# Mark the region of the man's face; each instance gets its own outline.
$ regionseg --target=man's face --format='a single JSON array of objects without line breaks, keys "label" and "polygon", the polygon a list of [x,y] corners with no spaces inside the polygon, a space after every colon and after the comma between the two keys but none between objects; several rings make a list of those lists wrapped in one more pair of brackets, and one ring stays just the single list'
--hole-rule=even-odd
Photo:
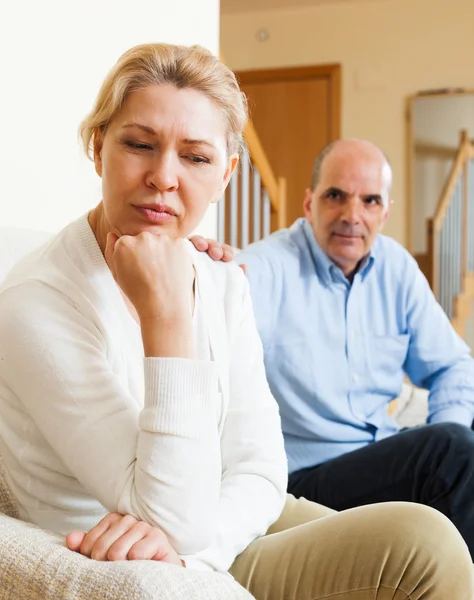
[{"label": "man's face", "polygon": [[355,141],[342,141],[336,145],[323,161],[318,182],[314,190],[307,190],[304,203],[305,217],[311,225],[318,244],[334,263],[338,265],[347,277],[353,274],[361,260],[369,254],[372,245],[377,235],[381,230],[389,214],[389,192],[391,181],[390,168],[381,152],[369,143]]}]

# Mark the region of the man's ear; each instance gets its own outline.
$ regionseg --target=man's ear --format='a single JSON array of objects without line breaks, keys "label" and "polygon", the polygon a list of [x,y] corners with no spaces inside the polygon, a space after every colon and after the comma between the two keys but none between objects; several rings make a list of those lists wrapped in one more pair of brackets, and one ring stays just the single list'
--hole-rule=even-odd
[{"label": "man's ear", "polygon": [[211,203],[214,203],[221,199],[234,172],[238,164],[239,160],[238,154],[232,154],[229,158],[227,167],[222,180],[221,184],[218,189],[215,196],[211,201]]},{"label": "man's ear", "polygon": [[97,128],[94,132],[94,141],[93,145],[94,157],[94,161],[96,173],[102,178],[102,156],[103,138],[103,134]]},{"label": "man's ear", "polygon": [[312,223],[312,211],[313,193],[311,189],[307,188],[305,192],[305,196],[303,204],[304,212],[305,217],[309,223]]}]

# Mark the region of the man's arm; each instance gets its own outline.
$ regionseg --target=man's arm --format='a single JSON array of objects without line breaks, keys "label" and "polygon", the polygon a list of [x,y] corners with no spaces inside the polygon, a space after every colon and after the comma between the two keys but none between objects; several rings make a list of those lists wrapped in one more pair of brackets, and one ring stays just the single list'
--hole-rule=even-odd
[{"label": "man's arm", "polygon": [[428,423],[447,422],[456,422],[471,427],[474,417],[474,361],[470,354],[470,349],[454,330],[448,318],[436,300],[425,278],[414,262],[407,269],[411,280],[407,296],[407,324],[410,335],[409,349],[404,367],[413,384],[430,390]]}]

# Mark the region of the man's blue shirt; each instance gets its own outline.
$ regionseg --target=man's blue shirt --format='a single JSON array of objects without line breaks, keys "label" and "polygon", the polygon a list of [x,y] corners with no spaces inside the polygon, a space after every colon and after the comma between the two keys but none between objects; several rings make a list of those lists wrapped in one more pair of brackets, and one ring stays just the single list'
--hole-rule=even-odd
[{"label": "man's blue shirt", "polygon": [[280,231],[249,247],[237,256],[238,263],[246,263],[257,324],[264,348],[266,372],[272,392],[279,403],[290,472],[318,464],[396,433],[397,425],[387,412],[387,404],[399,395],[405,372],[414,384],[429,389],[429,422],[453,421],[471,427],[474,416],[474,363],[468,347],[454,331],[448,319],[434,297],[416,262],[404,248],[392,239],[379,234],[369,256],[351,284],[317,244],[311,227],[305,219],[299,219],[290,228]]}]

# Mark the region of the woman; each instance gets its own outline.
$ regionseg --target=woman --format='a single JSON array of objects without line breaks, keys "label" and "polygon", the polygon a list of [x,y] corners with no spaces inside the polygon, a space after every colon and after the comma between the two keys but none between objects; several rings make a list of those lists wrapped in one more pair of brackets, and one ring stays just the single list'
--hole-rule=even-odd
[{"label": "woman", "polygon": [[304,598],[420,598],[472,598],[471,564],[465,544],[448,520],[429,508],[399,504],[366,507],[340,514],[290,496],[285,508],[286,463],[277,407],[268,389],[245,276],[235,265],[216,264],[185,241],[212,202],[219,200],[236,166],[246,115],[245,101],[231,72],[205,50],[156,44],[135,47],[122,56],[102,85],[95,107],[80,127],[83,142],[102,181],[103,198],[96,208],[64,229],[50,244],[15,267],[0,290],[0,377],[1,443],[9,480],[23,518],[63,534],[77,528],[68,538],[68,546],[96,559],[155,559],[190,568],[208,568],[230,572],[259,599]]}]

